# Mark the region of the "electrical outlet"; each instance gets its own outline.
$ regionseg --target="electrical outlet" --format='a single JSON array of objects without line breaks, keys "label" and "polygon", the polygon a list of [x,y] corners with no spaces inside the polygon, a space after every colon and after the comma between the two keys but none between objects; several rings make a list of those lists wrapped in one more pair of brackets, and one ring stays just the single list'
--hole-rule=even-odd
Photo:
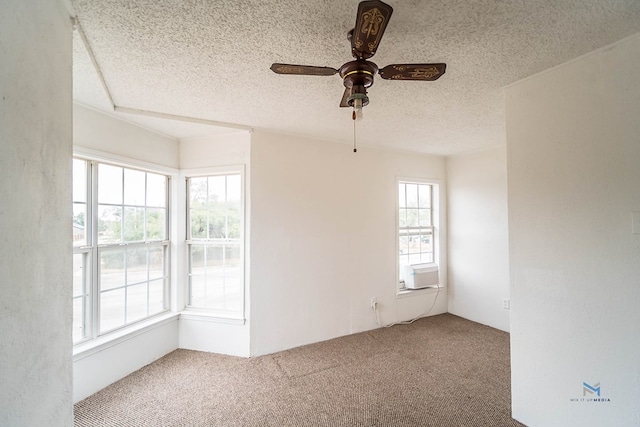
[{"label": "electrical outlet", "polygon": [[372,297],[370,301],[370,307],[375,310],[377,307],[377,299],[376,297]]},{"label": "electrical outlet", "polygon": [[503,299],[503,309],[507,309],[506,310],[510,309],[510,299]]}]

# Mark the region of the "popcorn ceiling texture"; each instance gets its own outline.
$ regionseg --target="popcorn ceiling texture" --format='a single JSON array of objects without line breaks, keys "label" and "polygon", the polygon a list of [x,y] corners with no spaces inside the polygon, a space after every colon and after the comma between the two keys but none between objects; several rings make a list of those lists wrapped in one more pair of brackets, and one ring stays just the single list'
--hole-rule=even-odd
[{"label": "popcorn ceiling texture", "polygon": [[[74,0],[74,8],[117,106],[175,114],[348,143],[354,133],[349,110],[338,107],[344,87],[339,77],[281,76],[268,70],[272,62],[338,67],[352,59],[346,33],[354,26],[358,0],[299,1],[295,0]],[[378,77],[369,91],[371,102],[364,110],[364,121],[358,123],[358,146],[372,145],[426,153],[447,155],[506,144],[504,86],[562,63],[640,31],[640,2],[636,0],[453,0],[445,2],[410,0],[387,0],[395,9],[373,61],[381,67],[393,63],[447,62],[447,73],[437,82],[387,81]],[[79,102],[105,110],[105,97],[78,36],[74,42],[74,96]],[[180,138],[221,129],[145,118],[144,124]],[[134,122],[143,119],[121,115]]]}]

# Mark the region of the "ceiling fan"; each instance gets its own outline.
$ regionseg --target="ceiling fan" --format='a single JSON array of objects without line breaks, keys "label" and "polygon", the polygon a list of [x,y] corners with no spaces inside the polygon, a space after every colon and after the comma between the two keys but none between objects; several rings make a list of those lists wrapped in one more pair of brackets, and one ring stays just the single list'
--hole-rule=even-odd
[{"label": "ceiling fan", "polygon": [[327,67],[298,65],[275,63],[269,69],[278,74],[308,75],[315,76],[329,76],[339,73],[342,78],[345,90],[339,107],[354,107],[353,120],[360,119],[362,115],[362,107],[366,106],[369,102],[366,89],[373,85],[375,73],[379,73],[383,79],[398,80],[435,81],[444,74],[446,67],[446,63],[400,64],[392,64],[379,69],[377,65],[367,59],[374,56],[393,11],[392,7],[381,1],[375,0],[367,0],[359,3],[355,27],[346,35],[351,44],[351,51],[355,60],[345,63],[338,69]]}]

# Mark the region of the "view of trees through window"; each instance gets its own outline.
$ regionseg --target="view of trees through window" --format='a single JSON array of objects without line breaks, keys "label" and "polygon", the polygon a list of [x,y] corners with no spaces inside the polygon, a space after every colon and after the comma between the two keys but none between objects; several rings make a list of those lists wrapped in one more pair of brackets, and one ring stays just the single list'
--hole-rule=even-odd
[{"label": "view of trees through window", "polygon": [[188,178],[189,220],[189,306],[211,309],[223,314],[241,315],[243,311],[244,297],[242,251],[242,189],[241,174],[230,174]]}]

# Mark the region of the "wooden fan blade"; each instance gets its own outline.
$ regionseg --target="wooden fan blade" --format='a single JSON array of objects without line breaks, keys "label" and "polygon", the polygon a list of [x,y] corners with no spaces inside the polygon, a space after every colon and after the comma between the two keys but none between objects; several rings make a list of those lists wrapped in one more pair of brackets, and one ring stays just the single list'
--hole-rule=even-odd
[{"label": "wooden fan blade", "polygon": [[306,75],[321,76],[328,76],[336,74],[339,71],[330,67],[322,67],[312,66],[298,65],[275,63],[269,68],[274,72],[278,74]]},{"label": "wooden fan blade", "polygon": [[350,107],[347,101],[349,96],[350,96],[350,90],[349,88],[345,88],[345,90],[343,94],[343,96],[340,103],[340,107]]},{"label": "wooden fan blade", "polygon": [[351,40],[352,46],[352,55],[358,59],[368,59],[374,55],[386,28],[388,22],[393,12],[393,8],[381,1],[375,0],[367,0],[360,3],[358,8],[356,23]]},{"label": "wooden fan blade", "polygon": [[379,70],[379,74],[383,79],[400,80],[413,80],[432,81],[436,80],[444,74],[446,69],[446,63],[435,63],[433,64],[391,64]]}]

